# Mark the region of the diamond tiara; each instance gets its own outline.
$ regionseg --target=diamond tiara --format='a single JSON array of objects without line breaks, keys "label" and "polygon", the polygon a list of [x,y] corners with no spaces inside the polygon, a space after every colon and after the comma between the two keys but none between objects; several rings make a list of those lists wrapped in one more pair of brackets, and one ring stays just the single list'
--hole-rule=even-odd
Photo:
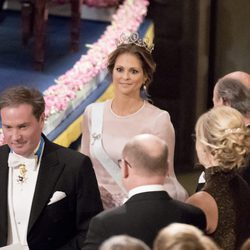
[{"label": "diamond tiara", "polygon": [[134,44],[140,47],[144,47],[149,53],[153,53],[152,52],[154,48],[154,43],[150,44],[150,42],[148,38],[144,38],[142,39],[140,38],[138,33],[137,32],[133,32],[135,33],[132,33],[128,36],[124,33],[121,34],[120,38],[117,43],[117,46],[119,46],[123,44]]}]

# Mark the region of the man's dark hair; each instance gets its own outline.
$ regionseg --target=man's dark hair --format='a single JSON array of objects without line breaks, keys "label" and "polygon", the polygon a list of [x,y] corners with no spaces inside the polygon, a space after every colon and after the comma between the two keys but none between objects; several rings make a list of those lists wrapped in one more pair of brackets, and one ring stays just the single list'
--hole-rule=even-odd
[{"label": "man's dark hair", "polygon": [[16,106],[23,104],[28,104],[32,106],[32,111],[37,120],[39,120],[42,114],[45,110],[45,101],[41,92],[34,88],[31,88],[23,86],[17,86],[9,88],[0,93],[0,110],[3,108],[7,107]]}]

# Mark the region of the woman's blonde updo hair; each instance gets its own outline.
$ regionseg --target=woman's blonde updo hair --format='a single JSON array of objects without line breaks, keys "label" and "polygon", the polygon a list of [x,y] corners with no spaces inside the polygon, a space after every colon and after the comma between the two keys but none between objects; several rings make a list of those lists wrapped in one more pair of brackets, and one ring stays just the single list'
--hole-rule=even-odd
[{"label": "woman's blonde updo hair", "polygon": [[196,124],[196,137],[199,142],[213,155],[219,166],[225,169],[229,170],[234,168],[238,168],[244,166],[247,156],[250,152],[250,129],[246,127],[244,123],[243,118],[240,112],[230,107],[226,106],[222,106],[220,107],[216,107],[201,116],[198,120]]}]

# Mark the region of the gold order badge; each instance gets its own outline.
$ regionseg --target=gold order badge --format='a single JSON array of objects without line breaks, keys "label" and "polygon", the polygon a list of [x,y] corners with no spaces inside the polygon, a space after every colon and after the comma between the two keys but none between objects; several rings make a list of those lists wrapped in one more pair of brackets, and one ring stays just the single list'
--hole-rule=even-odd
[{"label": "gold order badge", "polygon": [[26,181],[27,177],[26,178],[27,169],[25,164],[20,164],[18,170],[19,168],[19,173],[17,181],[19,183],[24,183]]}]

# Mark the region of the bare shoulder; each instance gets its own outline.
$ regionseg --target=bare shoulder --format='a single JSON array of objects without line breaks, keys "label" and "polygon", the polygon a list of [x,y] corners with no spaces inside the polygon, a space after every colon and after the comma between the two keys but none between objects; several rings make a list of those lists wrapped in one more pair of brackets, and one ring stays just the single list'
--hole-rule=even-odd
[{"label": "bare shoulder", "polygon": [[204,191],[199,191],[201,192],[198,192],[189,197],[186,201],[186,203],[188,203],[200,208],[204,211],[205,211],[217,208],[217,205],[215,200],[209,193]]},{"label": "bare shoulder", "polygon": [[206,216],[207,222],[207,230],[206,228],[207,233],[211,233],[215,231],[217,227],[218,223],[218,208],[217,204],[215,200],[209,193],[204,191],[199,191],[201,192],[198,192],[189,197],[186,201],[186,203],[191,204],[203,210]]},{"label": "bare shoulder", "polygon": [[189,197],[186,201],[188,203],[193,204],[197,204],[197,205],[201,204],[201,205],[207,202],[214,200],[214,198],[208,193],[204,191],[200,191],[200,192],[195,193]]}]

